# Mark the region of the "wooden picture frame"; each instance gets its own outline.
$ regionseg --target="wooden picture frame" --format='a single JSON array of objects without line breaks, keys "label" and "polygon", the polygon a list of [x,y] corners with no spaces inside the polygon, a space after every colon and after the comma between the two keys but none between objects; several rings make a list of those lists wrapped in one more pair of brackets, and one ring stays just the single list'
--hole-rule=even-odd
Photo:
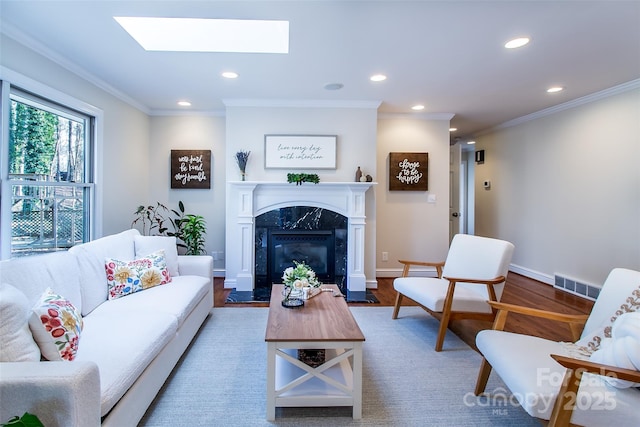
[{"label": "wooden picture frame", "polygon": [[393,152],[389,154],[389,191],[428,191],[428,153]]},{"label": "wooden picture frame", "polygon": [[170,185],[172,189],[211,189],[211,150],[171,150],[171,168]]},{"label": "wooden picture frame", "polygon": [[291,170],[308,169],[336,169],[336,163],[337,135],[265,135],[265,169],[287,169]]}]

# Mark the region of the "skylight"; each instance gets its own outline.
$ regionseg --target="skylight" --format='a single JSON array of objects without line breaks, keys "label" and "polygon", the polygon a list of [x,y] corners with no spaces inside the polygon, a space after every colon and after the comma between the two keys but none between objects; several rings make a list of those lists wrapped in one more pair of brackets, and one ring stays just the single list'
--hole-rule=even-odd
[{"label": "skylight", "polygon": [[289,47],[289,21],[265,20],[205,19],[193,18],[118,17],[117,17],[113,18],[147,51],[219,52],[254,53],[288,53]]}]

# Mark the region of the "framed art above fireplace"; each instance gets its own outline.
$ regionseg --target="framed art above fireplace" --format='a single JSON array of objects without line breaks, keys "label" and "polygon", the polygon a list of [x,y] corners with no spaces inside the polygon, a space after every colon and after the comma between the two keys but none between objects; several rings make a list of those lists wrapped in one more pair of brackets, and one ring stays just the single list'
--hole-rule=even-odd
[{"label": "framed art above fireplace", "polygon": [[284,169],[296,170],[303,169],[336,169],[336,159],[337,135],[265,135],[265,168]]}]

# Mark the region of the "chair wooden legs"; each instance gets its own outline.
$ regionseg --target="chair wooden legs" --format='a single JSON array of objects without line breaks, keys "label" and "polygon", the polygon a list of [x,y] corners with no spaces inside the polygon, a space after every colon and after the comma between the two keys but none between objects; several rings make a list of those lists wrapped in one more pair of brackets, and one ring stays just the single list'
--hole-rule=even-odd
[{"label": "chair wooden legs", "polygon": [[392,317],[392,319],[397,319],[397,318],[402,300],[403,299],[403,295],[399,292],[397,292],[397,294],[393,312]]},{"label": "chair wooden legs", "polygon": [[455,282],[450,282],[449,285],[443,308],[443,311],[440,320],[440,325],[438,334],[436,342],[435,351],[439,353],[442,349],[443,344],[448,327],[451,314],[451,310],[453,301],[453,297],[455,288]]},{"label": "chair wooden legs", "polygon": [[568,368],[565,374],[562,385],[558,393],[549,422],[548,427],[552,427],[569,426],[573,411],[575,405],[582,376],[582,371],[579,369],[572,369]]},{"label": "chair wooden legs", "polygon": [[477,380],[474,394],[477,396],[484,392],[492,369],[492,367],[487,360],[483,357]]}]

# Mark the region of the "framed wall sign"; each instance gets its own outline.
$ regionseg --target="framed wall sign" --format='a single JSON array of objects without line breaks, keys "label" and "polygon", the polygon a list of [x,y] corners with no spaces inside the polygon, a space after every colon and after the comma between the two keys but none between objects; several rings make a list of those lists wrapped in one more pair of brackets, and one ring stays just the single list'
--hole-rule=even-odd
[{"label": "framed wall sign", "polygon": [[171,150],[171,176],[170,180],[172,189],[211,189],[211,150]]},{"label": "framed wall sign", "polygon": [[336,155],[337,135],[265,135],[265,168],[277,168],[294,170],[297,169],[336,169]]},{"label": "framed wall sign", "polygon": [[428,191],[428,153],[389,153],[389,191]]}]

